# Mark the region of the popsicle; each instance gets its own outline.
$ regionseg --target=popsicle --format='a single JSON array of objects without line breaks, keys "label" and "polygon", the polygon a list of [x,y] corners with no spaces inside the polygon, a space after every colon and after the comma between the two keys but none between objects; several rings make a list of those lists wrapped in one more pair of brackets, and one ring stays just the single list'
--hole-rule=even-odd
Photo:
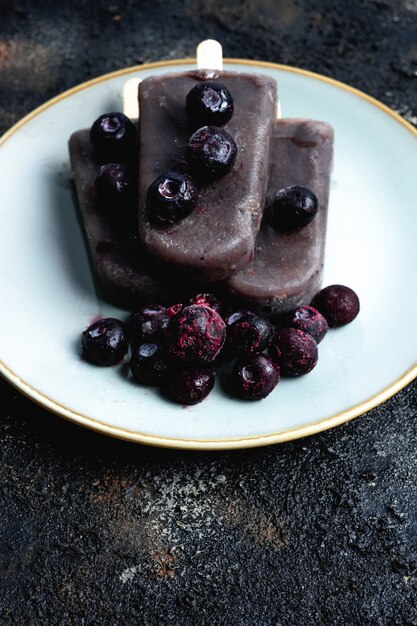
[{"label": "popsicle", "polygon": [[[303,119],[281,119],[276,122],[274,127],[265,215],[256,242],[254,258],[247,267],[227,280],[225,284],[226,291],[243,303],[269,317],[276,317],[303,304],[309,304],[314,296],[320,289],[324,260],[329,187],[333,154],[333,128],[325,122]],[[306,227],[286,232],[277,230],[271,225],[271,207],[278,190],[293,185],[308,187],[318,198],[318,213]]]},{"label": "popsicle", "polygon": [[[267,187],[271,139],[277,108],[276,84],[273,79],[263,75],[214,70],[197,70],[151,77],[142,81],[139,87],[139,103],[141,130],[139,157],[139,236],[145,249],[158,264],[172,273],[181,273],[193,281],[214,282],[230,276],[246,266],[252,260],[256,236],[260,226]],[[186,96],[197,83],[207,81],[221,82],[232,94],[234,105],[233,117],[222,127],[236,140],[237,154],[233,167],[225,176],[199,185],[196,208],[186,217],[173,224],[161,226],[153,222],[147,206],[148,190],[153,181],[166,172],[185,168],[184,152],[188,139],[195,129],[190,126],[185,110]]]},{"label": "popsicle", "polygon": [[[117,224],[103,209],[94,191],[94,183],[100,169],[100,164],[90,142],[90,132],[88,128],[74,132],[69,141],[69,149],[72,169],[74,176],[82,225],[90,255],[91,265],[98,285],[105,297],[117,305],[132,310],[146,303],[169,301],[171,297],[177,297],[178,290],[172,280],[165,281],[148,268],[147,261],[139,243],[135,226]],[[172,289],[176,289],[175,296]]]}]

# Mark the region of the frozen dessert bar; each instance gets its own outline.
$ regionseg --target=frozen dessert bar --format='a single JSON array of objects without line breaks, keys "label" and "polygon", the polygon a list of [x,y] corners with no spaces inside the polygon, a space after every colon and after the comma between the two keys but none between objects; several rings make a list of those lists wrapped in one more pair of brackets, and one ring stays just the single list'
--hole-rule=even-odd
[{"label": "frozen dessert bar", "polygon": [[[275,122],[271,151],[270,178],[265,215],[256,243],[255,257],[248,267],[225,282],[224,287],[226,292],[235,296],[246,305],[272,317],[305,303],[309,303],[320,287],[323,264],[329,185],[333,151],[333,130],[324,122],[285,119]],[[89,129],[76,131],[70,138],[69,147],[81,215],[93,269],[99,285],[108,299],[118,305],[132,310],[144,303],[163,302],[177,299],[181,288],[174,276],[164,278],[150,267],[137,238],[135,226],[125,227],[115,224],[101,208],[94,192],[94,183],[100,167],[89,139]],[[315,219],[303,229],[287,232],[277,232],[270,223],[270,209],[277,191],[294,184],[309,187],[318,197],[319,209]]]},{"label": "frozen dessert bar", "polygon": [[[139,86],[139,106],[141,127],[139,157],[139,235],[144,247],[157,263],[171,272],[181,272],[193,281],[212,282],[226,278],[247,266],[253,255],[255,240],[260,226],[267,187],[271,139],[277,105],[276,84],[273,79],[261,75],[201,70],[182,73],[173,73],[144,79]],[[196,208],[186,217],[170,225],[153,224],[147,206],[148,189],[158,177],[169,171],[183,171],[186,166],[185,148],[190,136],[196,129],[190,123],[185,111],[186,97],[192,88],[204,81],[218,82],[226,86],[233,98],[234,110],[232,117],[223,127],[236,142],[237,154],[233,167],[225,176],[199,184]]]},{"label": "frozen dessert bar", "polygon": [[[267,316],[273,317],[304,304],[308,304],[320,288],[324,257],[329,186],[333,154],[333,129],[328,123],[304,119],[283,119],[276,122],[274,129],[265,215],[256,242],[254,258],[247,267],[227,280],[225,289],[238,299]],[[304,228],[288,231],[277,231],[271,224],[271,210],[277,191],[293,185],[308,187],[318,198],[318,211],[314,219]]]},{"label": "frozen dessert bar", "polygon": [[141,250],[136,232],[136,224],[133,226],[118,224],[104,211],[97,198],[94,189],[94,183],[100,169],[100,164],[90,142],[90,130],[86,129],[77,131],[70,137],[69,144],[70,159],[75,181],[82,224],[90,255],[91,264],[99,286],[102,290],[105,297],[119,306],[132,309],[149,302],[164,302],[170,295],[175,287],[172,281],[167,282],[150,273],[146,265],[145,256]]}]

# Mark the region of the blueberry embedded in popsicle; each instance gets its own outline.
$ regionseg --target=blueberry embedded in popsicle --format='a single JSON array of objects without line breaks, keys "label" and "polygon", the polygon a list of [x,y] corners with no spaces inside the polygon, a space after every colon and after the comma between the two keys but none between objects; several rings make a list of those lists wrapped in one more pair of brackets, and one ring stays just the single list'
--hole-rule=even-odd
[{"label": "blueberry embedded in popsicle", "polygon": [[234,105],[232,95],[225,85],[217,82],[209,82],[199,82],[187,93],[185,108],[186,114],[190,122],[194,128],[201,127],[207,125],[221,126],[227,123],[231,118],[234,110]]},{"label": "blueberry embedded in popsicle", "polygon": [[97,197],[98,202],[102,208],[115,214],[122,218],[122,212],[126,212],[134,208],[137,197],[137,179],[131,166],[119,163],[108,163],[101,166],[94,184],[94,191]]},{"label": "blueberry embedded in popsicle", "polygon": [[237,146],[232,136],[223,129],[213,126],[203,126],[194,133],[188,140],[185,150],[185,157],[194,176],[201,181],[208,181],[225,176],[231,169],[235,161],[237,153]]},{"label": "blueberry embedded in popsicle", "polygon": [[156,225],[166,225],[173,224],[187,217],[194,209],[196,205],[198,193],[197,187],[193,179],[188,175],[184,173],[171,171],[159,176],[150,186],[148,190],[146,202],[149,220]]},{"label": "blueberry embedded in popsicle", "polygon": [[279,230],[290,230],[303,227],[310,223],[316,215],[318,210],[318,200],[314,193],[308,188],[299,185],[295,185],[279,190],[273,202],[272,217],[273,226]]},{"label": "blueberry embedded in popsicle", "polygon": [[137,133],[136,128],[132,121],[125,115],[119,112],[114,112],[100,115],[93,124],[90,130],[90,141],[95,151],[99,161],[103,163],[110,162],[126,163],[135,161],[136,155]]}]

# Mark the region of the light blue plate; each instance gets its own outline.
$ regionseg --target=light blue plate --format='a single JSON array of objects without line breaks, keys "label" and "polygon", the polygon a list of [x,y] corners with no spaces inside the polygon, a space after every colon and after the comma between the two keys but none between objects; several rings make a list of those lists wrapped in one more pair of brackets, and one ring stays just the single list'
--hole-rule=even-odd
[{"label": "light blue plate", "polygon": [[191,59],[137,67],[104,76],[64,93],[27,116],[3,137],[0,152],[0,287],[3,301],[0,310],[0,371],[7,380],[32,399],[62,417],[113,436],[154,445],[198,449],[214,449],[247,447],[289,440],[330,428],[362,413],[388,398],[417,376],[417,175],[417,132],[392,111],[362,93],[324,77],[288,67],[245,61],[227,61],[226,69],[260,72],[277,78],[284,117],[309,117],[329,121],[335,129],[335,164],[331,190],[324,284],[342,283],[354,288],[361,298],[361,315],[350,325],[330,332],[319,347],[319,365],[305,378],[282,381],[267,399],[252,403],[229,398],[217,387],[205,402],[186,409],[162,399],[156,390],[141,387],[126,378],[124,368],[95,368],[79,358],[79,333],[98,315],[125,318],[127,313],[97,299],[88,261],[70,190],[67,139],[74,130],[88,126],[103,112],[121,108],[120,95],[125,79],[195,67]]}]

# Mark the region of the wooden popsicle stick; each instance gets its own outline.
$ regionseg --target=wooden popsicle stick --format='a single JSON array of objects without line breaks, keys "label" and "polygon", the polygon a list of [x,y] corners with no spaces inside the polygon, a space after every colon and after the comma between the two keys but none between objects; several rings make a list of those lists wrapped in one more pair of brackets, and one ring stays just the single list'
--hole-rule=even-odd
[{"label": "wooden popsicle stick", "polygon": [[213,39],[207,39],[199,43],[196,50],[197,62],[197,67],[199,70],[208,69],[221,71],[223,68],[223,53],[221,44],[217,41]]},{"label": "wooden popsicle stick", "polygon": [[[223,69],[223,53],[221,44],[217,41],[212,39],[207,39],[198,44],[196,52],[198,69],[212,69],[220,71]],[[277,109],[277,119],[282,118],[281,104],[278,98]]]},{"label": "wooden popsicle stick", "polygon": [[[196,50],[197,62],[198,69],[209,69],[221,71],[223,68],[223,53],[221,44],[217,41],[212,39],[207,39],[199,43]],[[141,79],[137,78],[131,78],[124,83],[122,96],[123,102],[123,110],[124,114],[133,119],[139,117],[138,90]],[[282,113],[280,100],[278,100],[277,109],[277,119],[282,118]]]},{"label": "wooden popsicle stick", "polygon": [[142,79],[136,78],[130,78],[124,83],[123,88],[122,98],[123,102],[123,113],[130,118],[133,119],[139,118],[138,88],[138,87]]}]

